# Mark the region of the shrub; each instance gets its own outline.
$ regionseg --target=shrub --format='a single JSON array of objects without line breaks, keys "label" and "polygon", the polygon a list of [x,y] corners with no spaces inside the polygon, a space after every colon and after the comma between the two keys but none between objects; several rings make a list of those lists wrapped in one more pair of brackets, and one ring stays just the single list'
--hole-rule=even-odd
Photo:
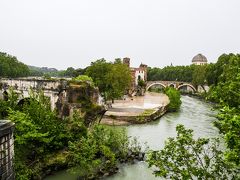
[{"label": "shrub", "polygon": [[165,93],[169,98],[170,102],[167,108],[169,112],[174,112],[179,110],[181,105],[180,94],[181,93],[177,90],[173,88],[167,88],[165,89]]}]

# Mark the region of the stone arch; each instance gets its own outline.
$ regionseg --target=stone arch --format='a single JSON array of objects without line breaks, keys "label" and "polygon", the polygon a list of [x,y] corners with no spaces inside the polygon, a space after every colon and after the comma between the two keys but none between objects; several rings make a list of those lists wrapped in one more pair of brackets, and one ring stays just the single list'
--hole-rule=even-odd
[{"label": "stone arch", "polygon": [[176,88],[174,83],[171,83],[167,86],[169,87]]},{"label": "stone arch", "polygon": [[179,89],[185,86],[187,86],[190,87],[195,93],[197,91],[195,87],[193,85],[189,84],[183,84],[177,87],[179,88],[176,89],[181,90]]},{"label": "stone arch", "polygon": [[164,88],[165,88],[167,87],[163,84],[159,82],[157,82],[150,84],[146,89],[148,92],[149,88],[150,88],[155,85],[160,85]]},{"label": "stone arch", "polygon": [[21,99],[18,101],[18,106],[22,107],[25,103],[30,103],[30,98],[28,97]]}]

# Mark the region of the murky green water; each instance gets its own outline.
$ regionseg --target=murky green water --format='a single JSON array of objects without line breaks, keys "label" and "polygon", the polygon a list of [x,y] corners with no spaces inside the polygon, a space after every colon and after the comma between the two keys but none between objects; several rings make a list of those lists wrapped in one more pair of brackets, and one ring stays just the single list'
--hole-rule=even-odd
[{"label": "murky green water", "polygon": [[[211,105],[197,99],[186,96],[183,96],[181,110],[176,113],[171,113],[167,114],[160,119],[151,123],[140,125],[132,125],[127,127],[128,135],[137,137],[140,142],[144,144],[146,141],[150,148],[155,150],[163,148],[165,140],[169,137],[176,136],[175,128],[177,124],[181,124],[185,125],[185,127],[193,129],[195,137],[211,137],[218,136],[218,130],[214,127],[212,123],[215,119],[214,115],[216,114],[212,109]],[[133,165],[124,165],[120,168],[119,173],[105,179],[109,180],[147,180],[158,179],[153,176],[151,171],[144,162],[140,162]],[[69,174],[64,171],[58,173],[53,176],[48,177],[47,180],[73,180],[77,177]]]}]

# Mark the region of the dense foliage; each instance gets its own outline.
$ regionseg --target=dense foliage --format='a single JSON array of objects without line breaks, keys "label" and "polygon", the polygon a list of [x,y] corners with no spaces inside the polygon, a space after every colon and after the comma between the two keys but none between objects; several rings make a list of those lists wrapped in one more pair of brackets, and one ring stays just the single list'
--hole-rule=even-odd
[{"label": "dense foliage", "polygon": [[218,140],[211,142],[205,138],[198,138],[196,141],[193,137],[193,130],[185,129],[183,125],[178,125],[176,128],[177,134],[177,138],[170,138],[166,141],[164,149],[157,151],[150,151],[148,155],[147,161],[150,167],[155,166],[158,168],[154,172],[155,175],[169,179],[221,179],[223,180],[236,178],[236,173],[232,165],[224,160],[223,153],[222,151],[218,149],[219,145],[219,141]]},{"label": "dense foliage", "polygon": [[[16,174],[16,179],[40,179],[46,172],[50,172],[59,168],[71,168],[75,171],[76,167],[81,169],[81,171],[76,171],[77,173],[85,178],[90,177],[100,176],[107,172],[115,172],[117,162],[121,161],[125,161],[128,156],[141,150],[137,143],[130,147],[130,143],[125,131],[120,129],[109,128],[95,124],[89,127],[85,125],[85,119],[77,113],[74,114],[72,118],[59,119],[55,111],[51,111],[50,103],[48,98],[44,96],[42,92],[38,93],[31,92],[30,97],[18,102],[18,95],[11,90],[9,93],[7,101],[0,100],[1,116],[14,122],[16,127],[14,135],[15,141],[15,159],[14,166]],[[91,113],[91,107],[88,106],[88,113]],[[95,114],[95,109],[92,109],[92,113]]]},{"label": "dense foliage", "polygon": [[13,91],[9,94],[9,98],[7,102],[8,106],[7,115],[9,120],[13,121],[16,126],[14,136],[15,134],[15,165],[16,175],[17,179],[29,179],[32,177],[38,177],[41,172],[43,163],[46,155],[53,152],[61,149],[65,146],[67,146],[67,139],[69,139],[64,123],[58,120],[54,112],[52,112],[50,106],[49,101],[42,93],[38,94],[31,94],[30,98],[26,99],[25,103],[17,105],[17,99],[12,97],[16,97],[16,95]]},{"label": "dense foliage", "polygon": [[190,65],[192,66],[168,66],[161,69],[162,68],[148,68],[148,73],[147,78],[148,76],[148,81],[157,81],[161,80],[166,81],[179,81],[188,82],[192,82],[193,77],[194,65]]},{"label": "dense foliage", "polygon": [[30,72],[28,66],[18,61],[16,57],[9,55],[5,53],[0,52],[0,77],[23,77],[28,76]]},{"label": "dense foliage", "polygon": [[[209,139],[202,139],[194,140],[192,136],[192,130],[187,130],[181,126],[177,126],[178,135],[176,139],[170,138],[165,145],[164,149],[160,151],[151,151],[149,154],[148,162],[150,166],[156,165],[157,169],[154,175],[176,179],[192,179],[196,178],[205,179],[239,179],[240,169],[240,91],[240,54],[223,54],[215,64],[210,64],[206,66],[200,66],[195,69],[195,73],[201,72],[202,76],[193,75],[199,79],[197,80],[200,85],[205,81],[211,86],[210,90],[207,95],[207,99],[218,103],[220,111],[218,115],[218,119],[215,123],[215,126],[219,128],[220,132],[224,135],[226,146],[224,153],[219,146],[213,139],[212,144],[209,144]],[[209,153],[205,154],[207,149]]]},{"label": "dense foliage", "polygon": [[168,97],[170,101],[170,102],[167,107],[167,110],[170,112],[178,111],[180,109],[181,103],[181,99],[180,99],[181,97],[180,92],[174,88],[166,88],[165,87],[164,92]]},{"label": "dense foliage", "polygon": [[74,78],[72,78],[72,81],[76,82],[74,83],[83,82],[87,82],[92,86],[94,86],[93,79],[90,77],[86,75],[80,75]]},{"label": "dense foliage", "polygon": [[226,152],[226,156],[228,160],[235,163],[240,167],[240,90],[240,55],[229,54],[229,55],[223,54],[225,55],[220,56],[216,64],[212,65],[212,69],[215,75],[211,80],[214,83],[209,92],[208,99],[219,103],[220,107],[220,112],[218,116],[219,121],[216,121],[215,124],[219,129],[222,134],[224,135],[226,143],[228,148]]},{"label": "dense foliage", "polygon": [[86,69],[80,69],[82,68],[74,69],[73,67],[69,67],[65,70],[58,70],[54,68],[41,67],[29,66],[30,71],[30,75],[33,76],[39,76],[56,77],[76,77],[85,73]]},{"label": "dense foliage", "polygon": [[79,176],[87,179],[92,177],[96,177],[96,174],[102,175],[106,172],[110,174],[115,173],[117,165],[117,163],[122,162],[128,162],[129,154],[133,157],[141,152],[141,146],[135,141],[129,141],[126,133],[124,129],[118,129],[109,127],[109,128],[99,125],[93,127],[86,136],[82,138],[78,141],[74,143],[69,143],[70,152],[68,157],[70,166],[73,172],[78,172]]},{"label": "dense foliage", "polygon": [[219,57],[219,59],[216,64],[212,65],[211,69],[213,70],[213,77],[209,78],[208,81],[213,83],[208,98],[213,101],[220,103],[223,105],[228,105],[231,107],[235,107],[237,108],[240,104],[240,95],[239,91],[240,87],[240,55],[228,54],[230,55],[223,55]]},{"label": "dense foliage", "polygon": [[108,62],[104,59],[101,59],[91,63],[91,64],[92,65],[87,68],[86,75],[87,75],[92,78],[95,84],[99,89],[101,94],[104,98],[106,100],[113,100],[120,97],[124,95],[125,91],[130,87],[131,79],[131,75],[130,70],[127,65],[123,64],[118,58],[114,63]]}]

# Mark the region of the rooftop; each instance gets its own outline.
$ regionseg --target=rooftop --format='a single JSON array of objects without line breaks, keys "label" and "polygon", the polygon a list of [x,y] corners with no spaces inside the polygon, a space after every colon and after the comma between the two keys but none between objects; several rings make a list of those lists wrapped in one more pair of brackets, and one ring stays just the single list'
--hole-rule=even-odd
[{"label": "rooftop", "polygon": [[203,55],[201,54],[197,54],[199,55],[194,56],[192,60],[192,62],[207,62],[207,58]]}]

